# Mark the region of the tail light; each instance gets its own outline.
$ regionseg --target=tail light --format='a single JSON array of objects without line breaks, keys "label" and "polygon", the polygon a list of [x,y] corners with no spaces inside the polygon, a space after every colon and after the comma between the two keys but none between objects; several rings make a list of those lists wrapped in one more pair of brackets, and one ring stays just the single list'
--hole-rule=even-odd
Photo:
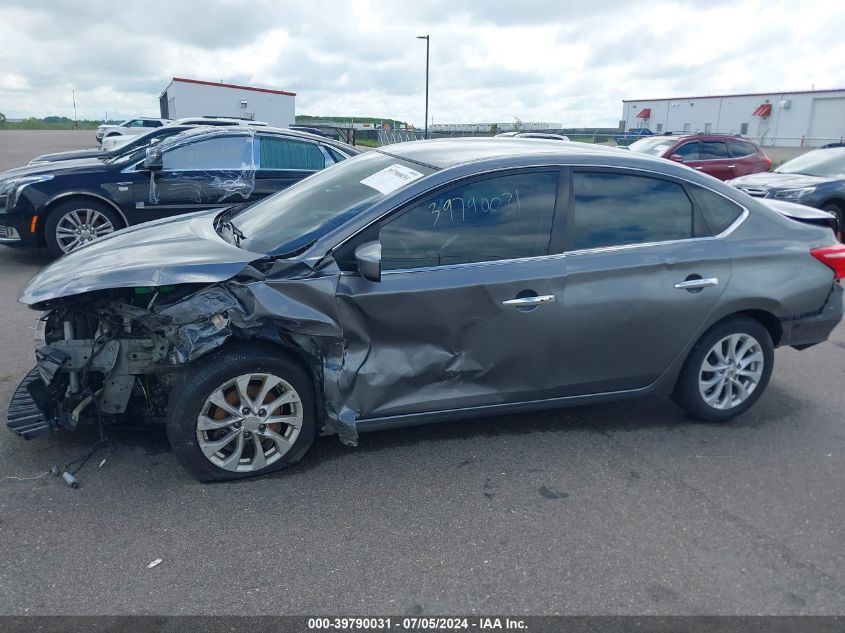
[{"label": "tail light", "polygon": [[845,244],[837,244],[835,245],[811,249],[810,254],[824,264],[833,270],[835,279],[838,281],[845,277]]}]

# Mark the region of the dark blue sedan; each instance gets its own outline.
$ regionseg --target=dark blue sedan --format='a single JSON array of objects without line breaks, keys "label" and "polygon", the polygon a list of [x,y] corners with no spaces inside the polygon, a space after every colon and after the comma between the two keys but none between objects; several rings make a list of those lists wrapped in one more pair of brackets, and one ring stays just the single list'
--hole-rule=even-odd
[{"label": "dark blue sedan", "polygon": [[845,146],[811,151],[787,162],[771,172],[752,174],[731,180],[727,182],[752,196],[793,202],[827,211],[836,215],[840,227],[845,226],[845,160]]}]

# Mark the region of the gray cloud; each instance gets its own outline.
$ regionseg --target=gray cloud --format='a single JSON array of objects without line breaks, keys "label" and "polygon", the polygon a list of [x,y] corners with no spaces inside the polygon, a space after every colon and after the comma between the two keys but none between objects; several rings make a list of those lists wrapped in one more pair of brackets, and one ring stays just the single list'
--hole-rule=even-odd
[{"label": "gray cloud", "polygon": [[297,112],[387,116],[422,123],[425,45],[416,35],[431,33],[431,111],[439,122],[526,120],[560,121],[571,125],[613,125],[618,119],[623,98],[776,90],[845,85],[845,47],[837,26],[845,21],[845,8],[818,3],[810,7],[781,0],[717,0],[702,4],[668,0],[640,3],[624,0],[594,2],[549,0],[448,0],[339,3],[335,1],[208,0],[202,4],[177,0],[149,0],[117,6],[105,0],[4,0],[0,10],[0,109],[9,116],[68,114],[70,89],[76,90],[81,116],[153,114],[158,110],[157,96],[173,75],[289,89],[297,92]]}]

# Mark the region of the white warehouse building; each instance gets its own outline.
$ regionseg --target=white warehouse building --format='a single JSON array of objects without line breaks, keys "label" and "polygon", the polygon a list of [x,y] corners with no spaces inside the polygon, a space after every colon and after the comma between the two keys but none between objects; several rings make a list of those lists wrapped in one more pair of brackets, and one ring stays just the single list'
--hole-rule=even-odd
[{"label": "white warehouse building", "polygon": [[174,77],[160,97],[161,118],[174,119],[203,116],[214,116],[244,118],[261,121],[276,127],[288,127],[295,122],[295,93],[287,91]]},{"label": "white warehouse building", "polygon": [[633,128],[648,128],[654,132],[684,132],[741,134],[755,139],[763,145],[786,147],[816,147],[845,139],[845,89],[829,90],[763,93],[650,99],[623,100],[623,121],[619,122],[627,130]]}]

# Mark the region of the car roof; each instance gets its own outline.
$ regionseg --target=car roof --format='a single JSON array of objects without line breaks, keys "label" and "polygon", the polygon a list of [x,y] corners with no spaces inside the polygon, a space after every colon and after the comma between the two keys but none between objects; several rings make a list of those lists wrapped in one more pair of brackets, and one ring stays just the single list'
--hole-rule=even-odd
[{"label": "car roof", "polygon": [[[592,157],[599,158],[603,161],[615,157],[623,157],[629,153],[614,147],[583,143],[538,138],[500,137],[463,138],[414,141],[384,146],[375,151],[417,162],[439,169],[451,167],[456,165],[498,158],[522,156],[534,156],[544,161],[563,164],[575,157],[580,159]],[[653,158],[644,156],[642,158],[652,164]]]},{"label": "car roof", "polygon": [[178,134],[168,137],[156,146],[154,151],[159,153],[177,146],[191,142],[198,138],[206,138],[234,136],[274,135],[313,141],[334,147],[346,153],[359,153],[360,150],[340,142],[322,136],[300,131],[274,127],[233,125],[229,126],[209,126],[197,125]]},{"label": "car roof", "polygon": [[648,138],[655,139],[672,139],[677,141],[684,140],[729,140],[742,141],[757,144],[753,139],[737,135],[722,133],[682,133],[678,134],[666,134],[654,135]]}]

